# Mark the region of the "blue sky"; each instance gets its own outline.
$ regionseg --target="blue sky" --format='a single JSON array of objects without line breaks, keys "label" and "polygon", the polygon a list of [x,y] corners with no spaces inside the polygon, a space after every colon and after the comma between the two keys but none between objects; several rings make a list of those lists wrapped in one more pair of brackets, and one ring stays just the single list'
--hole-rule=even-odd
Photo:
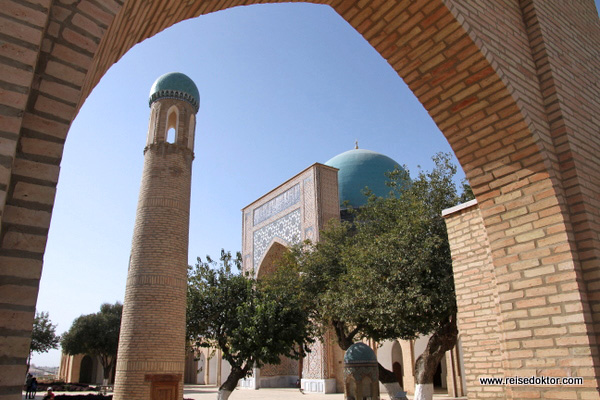
[{"label": "blue sky", "polygon": [[[356,139],[360,147],[385,154],[416,173],[418,164],[427,169],[431,167],[431,156],[438,151],[450,151],[450,147],[422,106],[386,61],[344,20],[327,6],[307,4],[279,4],[240,7],[185,21],[137,45],[109,70],[88,98],[71,127],[65,149],[45,258],[37,311],[48,311],[59,333],[63,333],[79,315],[97,312],[102,303],[122,301],[143,161],[143,151],[148,125],[148,93],[153,82],[162,74],[174,71],[183,72],[193,79],[199,88],[201,99],[197,122],[192,184],[189,262],[194,263],[197,256],[218,255],[222,247],[235,252],[241,248],[241,208],[315,162],[323,162],[353,147]],[[33,364],[49,366],[59,365],[60,351],[33,356]]]}]

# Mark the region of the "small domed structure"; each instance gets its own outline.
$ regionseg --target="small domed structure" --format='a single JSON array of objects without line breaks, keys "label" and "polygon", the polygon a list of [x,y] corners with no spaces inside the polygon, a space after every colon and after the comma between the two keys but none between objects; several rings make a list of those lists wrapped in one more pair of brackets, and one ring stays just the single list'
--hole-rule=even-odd
[{"label": "small domed structure", "polygon": [[189,102],[194,108],[196,112],[198,112],[200,99],[199,90],[193,81],[185,74],[177,72],[172,72],[160,76],[154,83],[151,88],[149,98],[149,105],[161,98],[175,98]]},{"label": "small domed structure", "polygon": [[344,356],[344,364],[354,364],[358,363],[362,364],[369,363],[377,363],[377,358],[374,351],[366,344],[361,342],[357,342],[350,346],[346,352]]},{"label": "small domed structure", "polygon": [[344,391],[346,400],[361,400],[363,399],[376,400],[380,399],[378,376],[378,362],[374,351],[368,346],[361,341],[350,346],[346,352],[344,358]]},{"label": "small domed structure", "polygon": [[343,203],[348,200],[349,205],[356,208],[363,206],[367,203],[367,197],[362,193],[367,186],[377,197],[387,197],[391,189],[385,184],[388,180],[385,174],[394,170],[399,164],[394,160],[382,154],[368,150],[356,148],[340,154],[329,160],[324,164],[338,169],[338,186],[341,211],[349,207]]}]

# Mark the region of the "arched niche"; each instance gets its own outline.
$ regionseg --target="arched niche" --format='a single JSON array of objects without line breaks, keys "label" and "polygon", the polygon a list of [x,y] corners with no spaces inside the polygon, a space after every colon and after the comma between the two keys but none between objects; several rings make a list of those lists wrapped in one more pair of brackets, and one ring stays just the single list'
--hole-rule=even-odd
[{"label": "arched niche", "polygon": [[94,383],[94,361],[91,356],[85,355],[81,360],[79,379],[79,383],[87,383],[89,384]]},{"label": "arched niche", "polygon": [[286,246],[282,240],[275,238],[270,245],[259,264],[258,270],[256,272],[256,279],[259,280],[273,273],[276,269],[277,263],[283,256],[286,251]]}]

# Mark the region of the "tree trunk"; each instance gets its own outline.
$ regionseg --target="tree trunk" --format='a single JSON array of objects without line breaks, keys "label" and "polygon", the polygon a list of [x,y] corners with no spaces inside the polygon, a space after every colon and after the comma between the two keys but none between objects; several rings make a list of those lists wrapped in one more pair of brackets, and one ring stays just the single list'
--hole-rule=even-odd
[{"label": "tree trunk", "polygon": [[415,363],[415,375],[416,383],[414,400],[431,400],[433,396],[433,381],[436,370],[446,351],[451,350],[456,344],[458,332],[456,324],[456,316],[452,315],[444,324],[440,329],[433,333],[423,353],[417,359]]},{"label": "tree trunk", "polygon": [[347,331],[345,323],[342,321],[333,321],[332,324],[334,328],[336,335],[339,347],[345,352],[354,342],[354,338],[357,332],[357,330],[350,332],[345,332]]},{"label": "tree trunk", "polygon": [[249,366],[242,368],[232,366],[231,371],[226,380],[219,388],[218,393],[218,400],[227,400],[233,391],[237,386],[239,380],[245,377],[248,371]]},{"label": "tree trunk", "polygon": [[391,400],[407,400],[406,393],[403,389],[398,380],[396,376],[393,372],[388,370],[378,363],[379,382],[384,386]]},{"label": "tree trunk", "polygon": [[104,363],[103,366],[103,381],[102,385],[104,386],[108,386],[109,385],[110,377],[113,367],[114,362],[111,361],[111,362],[105,365]]}]

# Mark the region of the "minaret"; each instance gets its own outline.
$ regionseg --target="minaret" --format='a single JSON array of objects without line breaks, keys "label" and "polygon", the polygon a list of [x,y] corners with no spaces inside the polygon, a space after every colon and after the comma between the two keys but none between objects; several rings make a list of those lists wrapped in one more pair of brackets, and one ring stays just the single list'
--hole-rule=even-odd
[{"label": "minaret", "polygon": [[183,380],[185,356],[186,302],[191,176],[195,126],[195,116],[199,107],[199,92],[193,81],[182,73],[169,73],[158,78],[151,88],[149,101],[150,107],[150,119],[146,144],[144,151],[144,164],[129,265],[120,335],[114,398],[118,400],[146,400],[153,399],[180,400],[183,396]]}]

